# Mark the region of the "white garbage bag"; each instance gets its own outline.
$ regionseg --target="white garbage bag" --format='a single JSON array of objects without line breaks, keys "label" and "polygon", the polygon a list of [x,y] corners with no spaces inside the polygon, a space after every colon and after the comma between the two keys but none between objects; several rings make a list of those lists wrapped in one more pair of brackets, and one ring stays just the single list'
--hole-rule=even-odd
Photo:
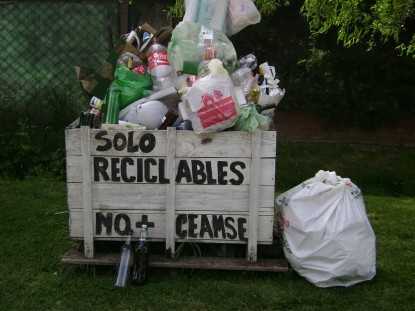
[{"label": "white garbage bag", "polygon": [[320,170],[314,177],[293,188],[277,197],[276,201],[277,211],[277,221],[283,244],[284,253],[287,260],[296,272],[318,287],[350,286],[363,281],[371,280],[376,275],[376,258],[375,235],[366,214],[363,198],[360,189],[347,178],[342,178],[334,172]]}]

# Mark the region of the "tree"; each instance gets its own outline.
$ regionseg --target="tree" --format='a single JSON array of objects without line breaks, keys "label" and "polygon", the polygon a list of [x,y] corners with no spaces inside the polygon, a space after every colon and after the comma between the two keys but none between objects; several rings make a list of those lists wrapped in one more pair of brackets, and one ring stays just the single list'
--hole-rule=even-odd
[{"label": "tree", "polygon": [[[385,43],[392,41],[396,49],[401,53],[415,57],[415,0],[305,0],[301,7],[301,13],[306,17],[310,27],[312,37],[317,37],[325,34],[331,30],[337,30],[337,41],[347,47],[357,44],[363,43],[367,45],[368,49],[372,49],[376,44]],[[272,15],[279,7],[290,5],[290,0],[253,0],[263,15]],[[176,0],[176,3],[166,12],[171,16],[179,17],[184,15],[184,0]]]}]

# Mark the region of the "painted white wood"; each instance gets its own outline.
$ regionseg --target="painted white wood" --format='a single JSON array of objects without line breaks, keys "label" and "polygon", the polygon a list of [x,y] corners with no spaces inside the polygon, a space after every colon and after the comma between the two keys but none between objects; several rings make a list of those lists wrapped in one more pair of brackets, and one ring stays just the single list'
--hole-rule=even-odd
[{"label": "painted white wood", "polygon": [[84,237],[84,253],[87,258],[94,258],[94,239],[93,234],[92,193],[91,171],[90,152],[90,147],[91,145],[89,131],[89,127],[85,126],[81,126],[81,141],[82,159],[83,181],[83,191],[82,195],[83,203],[83,215]]},{"label": "painted white wood", "polygon": [[[194,157],[198,158],[211,157],[226,157],[228,158],[251,157],[251,134],[247,132],[222,132],[206,134],[196,134],[190,131],[178,131],[177,135],[176,158],[183,158]],[[96,151],[96,147],[104,145],[104,141],[95,139],[95,135],[103,130],[92,130],[91,131],[91,155],[119,156],[165,156],[167,145],[167,131],[147,131],[135,130],[133,137],[134,145],[138,143],[143,134],[150,133],[156,137],[156,148],[149,153],[135,152],[119,151],[112,149],[105,152]],[[276,131],[263,131],[261,137],[261,157],[275,158],[276,152]],[[68,155],[81,155],[80,140],[80,129],[66,129],[66,149]],[[113,143],[114,137],[117,133],[122,133],[126,138],[131,130],[108,130],[106,137]]]},{"label": "painted white wood", "polygon": [[247,260],[250,262],[256,262],[257,258],[258,223],[259,198],[260,162],[260,153],[261,131],[257,129],[252,136],[252,144],[251,142],[252,150],[251,175],[251,180],[249,192],[249,200],[250,204],[249,213],[249,222],[248,220],[249,234],[247,252]]},{"label": "painted white wood", "polygon": [[[176,210],[199,211],[207,210],[214,211],[249,211],[250,207],[250,185],[232,186],[180,185],[176,185],[175,202]],[[104,209],[115,207],[123,209],[154,210],[166,210],[166,185],[154,184],[142,184],[138,185],[130,184],[102,184],[92,183],[93,203],[100,205]],[[83,187],[81,183],[70,183],[68,186],[68,200],[69,210],[82,208],[82,195]],[[274,208],[274,186],[259,186],[259,209],[264,208]]]},{"label": "painted white wood", "polygon": [[175,128],[169,127],[167,130],[167,157],[166,166],[167,164],[166,172],[171,182],[166,185],[166,237],[165,235],[166,243],[166,248],[169,252],[171,257],[173,258],[175,253],[175,236],[176,224],[175,220],[176,200],[176,185],[174,180],[176,173],[176,154],[177,134]]},{"label": "painted white wood", "polygon": [[[208,165],[212,168],[212,176],[218,183],[218,162],[228,162],[229,164],[235,161],[242,162],[245,166],[244,170],[239,167],[236,167],[243,173],[244,177],[243,184],[250,184],[250,171],[251,158],[197,158],[197,160],[202,162],[205,167]],[[260,185],[275,185],[275,158],[262,158],[260,162]],[[81,163],[82,157],[75,155],[67,155],[66,161],[67,169],[67,182],[82,182],[83,175],[82,174],[82,167],[78,164]],[[137,165],[126,165],[126,173],[127,177],[133,176],[137,176]],[[238,179],[234,172],[228,166],[223,169],[226,173],[226,179],[230,184],[229,180]],[[191,167],[191,158],[176,158],[175,163],[176,169],[180,162],[184,160],[187,162],[189,167]],[[152,164],[150,172],[151,176],[158,176],[158,166]],[[111,172],[111,157],[105,157],[109,163],[108,172]],[[151,157],[158,163],[160,163],[160,159],[166,159],[163,157]],[[184,177],[180,181],[181,185],[188,183]],[[127,183],[121,178],[119,182],[115,183]],[[170,178],[170,181],[174,181],[176,178]],[[208,183],[207,178],[204,184]],[[119,163],[117,167],[121,167]],[[135,181],[131,183],[139,183]],[[101,174],[99,179],[102,179]]]},{"label": "painted white wood", "polygon": [[[125,236],[119,233],[125,228],[124,217],[128,218],[137,238],[140,230],[135,226],[145,214],[156,225],[149,228],[150,240],[165,241],[167,247],[174,251],[174,242],[239,243],[248,243],[247,261],[256,261],[257,251],[257,244],[271,244],[273,231],[276,141],[276,131],[250,133],[244,132],[224,132],[198,135],[188,131],[176,131],[172,128],[166,131],[118,130],[109,130],[105,133],[99,130],[81,129],[66,129],[67,179],[69,219],[69,238],[84,240],[86,257],[93,257],[93,240],[124,240]],[[176,218],[181,214],[204,215],[221,215],[225,217],[242,217],[247,220],[245,237],[247,241],[236,241],[225,238],[193,237],[180,238],[176,231]],[[93,157],[101,157],[116,166],[114,177],[119,178],[118,163],[124,161],[126,177],[137,174],[136,167],[123,159],[151,159],[156,161],[156,165],[150,167],[150,175],[158,177],[156,183],[127,182],[122,178],[118,181],[103,181],[101,175],[99,181],[94,181]],[[211,181],[200,185],[188,182],[183,177],[179,183],[175,183],[178,166],[186,161],[190,168],[192,161],[211,166],[212,172]],[[114,148],[104,152],[95,150],[99,147],[108,142],[102,138],[109,139],[112,145],[115,140],[119,150],[125,139],[132,141],[133,146],[138,145],[142,136],[150,133],[156,142],[154,149],[147,153],[141,151],[131,152],[125,148],[121,151]],[[244,179],[241,185],[230,185],[229,180],[238,178],[234,172],[226,170],[227,185],[212,184],[218,175],[218,165],[221,161],[232,162],[237,161],[243,163],[242,171]],[[97,212],[100,217],[118,217],[118,234],[115,230],[115,223],[110,234],[106,235],[106,228],[101,228],[101,234],[96,233]],[[158,166],[162,162],[165,166],[165,177],[171,181],[166,184],[160,184]],[[100,140],[95,139],[97,134],[101,136]],[[111,168],[107,169],[112,178]]]},{"label": "painted white wood", "polygon": [[[124,214],[129,217],[131,226],[134,231],[133,238],[138,239],[139,235],[139,231],[136,227],[136,223],[142,220],[143,213],[141,211],[121,210],[115,209],[104,211],[95,210],[93,214],[93,231],[95,240],[125,240],[125,235],[118,234],[115,230],[115,219],[117,215]],[[154,227],[149,227],[148,232],[150,241],[165,241],[166,237],[166,214],[155,211],[146,211],[144,215],[147,215],[150,222],[154,222]],[[272,214],[260,212],[258,216],[258,244],[271,244],[273,239],[272,235],[273,227],[273,219]],[[83,215],[82,210],[72,210],[69,214],[69,220],[71,227],[70,238],[75,240],[84,238]],[[245,244],[248,242],[235,239],[224,238],[219,234],[217,238],[212,239],[204,237],[200,239],[200,234],[195,238],[188,237],[183,240],[174,233],[175,241],[188,242],[219,243],[241,243]],[[112,220],[111,231],[108,235],[105,226],[101,226],[101,233],[97,235],[96,228],[96,214],[101,212],[104,216],[108,216],[108,213],[112,213]],[[223,218],[230,217],[235,219],[242,218],[248,219],[248,213],[223,213],[214,215],[222,215]],[[120,231],[125,231],[126,227],[123,217],[118,223]],[[213,214],[200,212],[197,221],[198,229],[200,229],[200,215],[209,215],[210,220]],[[244,236],[248,237],[249,231],[247,222],[244,226],[247,230]],[[174,220],[180,214],[187,214],[177,211]],[[184,229],[189,230],[185,226]],[[227,228],[226,232],[230,232]]]}]

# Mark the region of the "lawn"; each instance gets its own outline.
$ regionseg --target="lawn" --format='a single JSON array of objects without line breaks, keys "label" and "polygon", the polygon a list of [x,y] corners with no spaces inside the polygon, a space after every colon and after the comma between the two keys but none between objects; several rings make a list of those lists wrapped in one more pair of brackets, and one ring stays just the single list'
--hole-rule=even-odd
[{"label": "lawn", "polygon": [[[391,147],[360,146],[321,144],[295,144],[283,143],[277,159],[277,166],[280,177],[277,191],[282,192],[292,184],[299,183],[321,168],[337,170],[341,176],[350,178],[362,187],[367,213],[377,238],[377,276],[372,280],[347,288],[317,288],[291,270],[287,273],[270,273],[192,270],[180,271],[176,277],[170,277],[167,269],[151,269],[149,284],[142,287],[129,286],[121,290],[113,288],[116,276],[114,267],[73,266],[64,268],[59,259],[72,245],[66,238],[68,228],[66,198],[66,185],[64,181],[33,179],[22,181],[0,181],[0,226],[1,230],[0,265],[0,298],[2,310],[414,310],[415,302],[415,195],[408,195],[406,188],[413,183],[414,170],[404,171],[404,166],[411,168],[413,163],[403,163],[412,157],[414,150]],[[379,181],[376,175],[389,174]],[[383,163],[382,167],[376,168],[376,163]],[[348,165],[354,165],[354,169],[348,169]]]}]

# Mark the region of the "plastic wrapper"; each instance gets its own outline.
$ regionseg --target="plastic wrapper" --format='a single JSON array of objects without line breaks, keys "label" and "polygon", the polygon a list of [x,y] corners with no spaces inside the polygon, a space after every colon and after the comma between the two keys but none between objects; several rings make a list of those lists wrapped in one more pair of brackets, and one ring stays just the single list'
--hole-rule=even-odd
[{"label": "plastic wrapper", "polygon": [[229,0],[227,12],[226,22],[225,33],[228,37],[233,35],[239,32],[248,26],[259,23],[261,19],[260,13],[256,7],[252,0]]},{"label": "plastic wrapper", "polygon": [[253,132],[257,129],[265,130],[269,130],[270,124],[270,117],[259,114],[253,105],[249,105],[244,107],[239,118],[235,124],[233,128],[237,131],[242,131]]},{"label": "plastic wrapper", "polygon": [[118,66],[114,75],[115,79],[110,86],[121,90],[122,93],[121,98],[120,110],[126,107],[133,102],[139,99],[150,95],[149,91],[152,87],[152,80],[151,76],[147,74],[143,75],[133,72],[124,66]]}]

